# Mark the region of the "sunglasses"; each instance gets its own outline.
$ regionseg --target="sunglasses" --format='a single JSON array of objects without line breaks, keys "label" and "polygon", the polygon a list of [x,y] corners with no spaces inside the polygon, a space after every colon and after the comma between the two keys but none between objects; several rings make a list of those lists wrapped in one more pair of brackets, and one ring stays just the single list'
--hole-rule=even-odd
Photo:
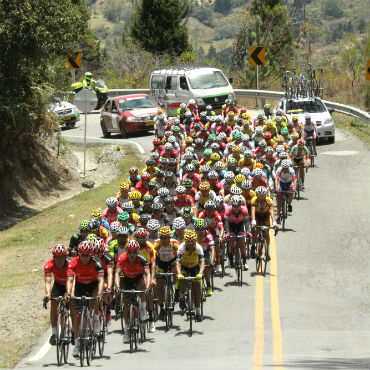
[{"label": "sunglasses", "polygon": [[93,254],[89,253],[80,253],[80,256],[85,257],[89,257]]},{"label": "sunglasses", "polygon": [[144,238],[136,238],[136,240],[140,243],[142,243],[146,241],[146,239]]}]

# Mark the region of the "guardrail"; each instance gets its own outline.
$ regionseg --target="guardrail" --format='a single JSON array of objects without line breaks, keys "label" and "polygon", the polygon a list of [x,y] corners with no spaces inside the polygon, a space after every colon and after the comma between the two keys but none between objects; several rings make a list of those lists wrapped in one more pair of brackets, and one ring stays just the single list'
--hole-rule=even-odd
[{"label": "guardrail", "polygon": [[[370,124],[370,114],[357,108],[337,103],[324,100],[324,102],[328,109],[344,114],[353,116]],[[244,97],[266,99],[280,99],[285,96],[284,92],[261,90],[237,89],[234,90],[236,97]],[[127,94],[150,93],[150,89],[113,89],[109,91],[109,95],[112,96],[126,95]]]}]

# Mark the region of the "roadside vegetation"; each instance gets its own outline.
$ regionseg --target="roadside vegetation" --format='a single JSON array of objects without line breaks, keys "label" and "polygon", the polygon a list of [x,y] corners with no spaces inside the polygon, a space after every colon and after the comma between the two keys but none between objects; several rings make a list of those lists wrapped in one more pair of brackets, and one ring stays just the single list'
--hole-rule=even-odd
[{"label": "roadside vegetation", "polygon": [[42,308],[43,288],[43,264],[52,257],[50,252],[53,245],[60,243],[68,245],[71,235],[78,230],[79,222],[83,219],[89,218],[92,210],[99,207],[104,209],[106,198],[116,193],[122,178],[127,176],[129,168],[134,165],[143,167],[142,160],[135,155],[130,146],[124,146],[126,155],[120,166],[121,174],[114,180],[97,188],[82,193],[66,201],[58,203],[26,220],[0,233],[0,321],[0,336],[5,339],[0,342],[0,367],[11,367],[17,362],[38,336],[46,330],[49,318],[48,311]]}]

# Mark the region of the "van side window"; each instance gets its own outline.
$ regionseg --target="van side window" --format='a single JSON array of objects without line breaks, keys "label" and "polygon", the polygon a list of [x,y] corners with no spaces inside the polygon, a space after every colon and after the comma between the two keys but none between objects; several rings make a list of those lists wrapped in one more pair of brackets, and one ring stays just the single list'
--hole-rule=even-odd
[{"label": "van side window", "polygon": [[183,90],[189,90],[188,84],[185,76],[181,76],[180,79],[180,88]]},{"label": "van side window", "polygon": [[155,75],[152,77],[151,84],[151,89],[164,89],[164,80],[163,76],[159,76]]},{"label": "van side window", "polygon": [[166,90],[176,90],[177,86],[177,77],[175,76],[168,76],[166,80]]}]

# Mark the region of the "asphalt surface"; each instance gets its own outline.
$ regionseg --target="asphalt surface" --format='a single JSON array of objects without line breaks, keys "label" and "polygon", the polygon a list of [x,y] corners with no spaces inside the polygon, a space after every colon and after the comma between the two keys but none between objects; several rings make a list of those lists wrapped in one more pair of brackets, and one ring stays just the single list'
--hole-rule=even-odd
[{"label": "asphalt surface", "polygon": [[[280,232],[271,243],[271,261],[266,278],[255,274],[254,260],[250,260],[245,285],[241,287],[235,285],[235,272],[228,268],[229,275],[223,279],[215,278],[216,292],[206,301],[204,322],[195,324],[195,332],[192,337],[187,336],[188,322],[177,313],[174,317],[174,327],[168,332],[164,332],[162,323],[157,323],[157,332],[149,335],[149,340],[139,347],[139,352],[129,354],[129,344],[122,344],[119,321],[113,322],[107,340],[104,357],[93,360],[93,367],[99,368],[158,369],[347,369],[369,369],[370,346],[370,302],[369,287],[370,265],[370,226],[369,150],[356,138],[338,128],[335,145],[322,144],[318,148],[317,167],[308,171],[304,199],[293,202],[293,212],[287,221],[288,231]],[[54,348],[49,349],[43,357],[31,362],[29,358],[22,362],[18,367],[49,368],[56,367],[56,356]],[[130,138],[146,148],[150,146],[151,136]],[[62,133],[67,138],[78,132],[78,128]],[[70,366],[79,366],[79,362],[70,356]],[[40,345],[47,340],[50,332],[40,339]],[[90,136],[92,131],[93,123],[87,128]],[[125,141],[117,138],[117,142]],[[32,355],[37,353],[39,346]]]}]

